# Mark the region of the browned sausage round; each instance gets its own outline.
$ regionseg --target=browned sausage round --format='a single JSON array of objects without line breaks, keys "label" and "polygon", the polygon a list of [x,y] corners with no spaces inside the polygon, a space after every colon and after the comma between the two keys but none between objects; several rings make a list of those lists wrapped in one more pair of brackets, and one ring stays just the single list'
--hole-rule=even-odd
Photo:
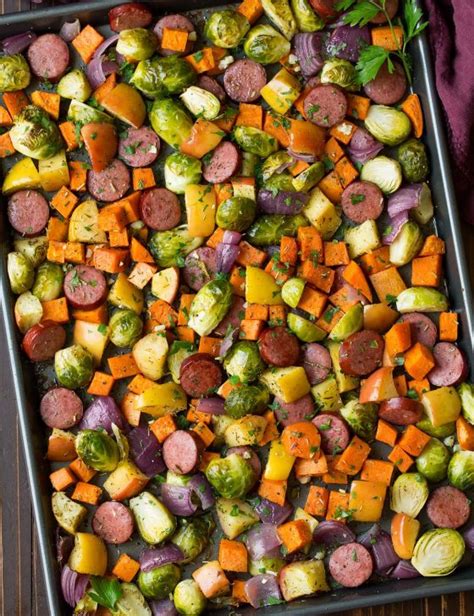
[{"label": "browned sausage round", "polygon": [[356,181],[347,186],[343,192],[341,198],[341,204],[344,214],[355,223],[360,224],[368,220],[376,220],[383,213],[384,201],[382,192],[376,184],[366,181]]},{"label": "browned sausage round", "polygon": [[364,87],[365,92],[375,103],[385,105],[392,105],[399,101],[403,96],[406,90],[407,84],[405,76],[405,71],[399,63],[394,62],[395,70],[390,74],[386,63],[383,65],[375,78],[367,83]]},{"label": "browned sausage round", "polygon": [[160,140],[157,134],[149,127],[142,127],[138,129],[130,128],[126,131],[125,136],[120,138],[119,147],[119,156],[126,164],[132,167],[144,167],[152,165],[158,156],[160,149]]},{"label": "browned sausage round", "polygon": [[224,74],[224,87],[227,94],[233,101],[248,103],[255,101],[260,95],[261,89],[265,86],[267,78],[264,67],[260,64],[248,59],[238,60],[231,64],[226,70]]},{"label": "browned sausage round", "polygon": [[293,365],[298,362],[300,354],[300,346],[297,338],[292,334],[283,326],[276,326],[278,327],[268,328],[263,331],[259,339],[259,349],[262,359],[268,364],[280,367],[285,367]]},{"label": "browned sausage round", "polygon": [[323,84],[315,87],[309,92],[304,101],[304,111],[306,118],[315,124],[324,128],[329,128],[342,121],[347,113],[347,100],[343,92],[337,87],[331,84]]},{"label": "browned sausage round", "polygon": [[328,350],[323,345],[316,343],[309,343],[304,349],[303,364],[306,374],[311,385],[315,385],[325,380],[332,368],[332,361]]},{"label": "browned sausage round", "polygon": [[207,75],[200,75],[196,83],[197,86],[215,95],[220,101],[220,102],[224,102],[226,98],[226,94],[223,88],[216,79]]},{"label": "browned sausage round", "polygon": [[456,529],[465,524],[469,518],[470,514],[470,506],[469,501],[465,494],[460,490],[451,486],[442,486],[433,491],[427,503],[427,515],[433,524],[438,527]]},{"label": "browned sausage round", "polygon": [[121,32],[122,30],[138,28],[145,28],[150,25],[152,18],[152,14],[148,8],[143,3],[130,3],[128,4],[122,4],[111,9],[108,14],[111,29],[115,32]]},{"label": "browned sausage round", "polygon": [[66,333],[64,328],[58,323],[51,321],[44,321],[34,326],[27,331],[22,342],[23,349],[31,361],[37,362],[46,361],[52,359],[57,351],[58,351],[64,346],[66,339]]},{"label": "browned sausage round", "polygon": [[182,363],[180,369],[180,383],[185,392],[193,398],[198,398],[203,397],[212,393],[221,385],[223,380],[221,367],[212,356],[206,353],[197,353],[185,359]]},{"label": "browned sausage round", "polygon": [[82,419],[84,408],[81,400],[74,391],[61,387],[57,387],[49,390],[43,397],[40,404],[40,411],[42,419],[48,427],[66,430],[76,425]]},{"label": "browned sausage round", "polygon": [[315,413],[315,406],[312,398],[310,394],[306,394],[306,395],[291,403],[284,402],[281,398],[275,397],[272,408],[274,408],[277,419],[284,427],[303,421],[312,419]]},{"label": "browned sausage round", "polygon": [[50,33],[39,36],[29,47],[27,55],[31,70],[38,78],[54,82],[58,81],[64,74],[68,67],[70,59],[69,49],[67,45],[59,35]]},{"label": "browned sausage round", "polygon": [[217,263],[216,252],[213,248],[204,246],[193,251],[186,257],[183,272],[183,277],[186,284],[192,289],[196,291],[200,290],[206,283],[210,281],[213,274],[217,272]]},{"label": "browned sausage round", "polygon": [[81,264],[72,268],[66,275],[64,281],[64,292],[68,301],[74,308],[78,308],[84,310],[91,310],[102,304],[106,299],[108,292],[108,288],[106,279],[103,273],[90,266]]},{"label": "browned sausage round", "polygon": [[[183,15],[177,14],[163,16],[157,23],[154,28],[154,31],[158,38],[159,44],[159,53],[164,56],[171,55],[177,52],[172,50],[162,49],[161,44],[164,28],[184,31],[190,34],[195,31],[195,27],[189,19]],[[184,52],[181,52],[177,55],[190,54],[193,48],[193,41],[188,36],[186,47]]]},{"label": "browned sausage round", "polygon": [[104,202],[111,202],[116,201],[122,198],[130,188],[131,183],[129,170],[121,160],[114,159],[107,168],[100,172],[91,170],[88,173],[87,187],[89,192],[96,200]]},{"label": "browned sausage round", "polygon": [[204,448],[204,444],[200,437],[193,431],[177,430],[170,435],[164,442],[163,447],[163,459],[168,469],[178,474],[189,474],[196,470],[199,465]]},{"label": "browned sausage round", "polygon": [[[391,20],[394,18],[398,10],[399,6],[399,0],[385,0],[385,9]],[[383,11],[379,11],[375,17],[371,19],[371,23],[378,24],[383,24],[387,22],[386,16]]]},{"label": "browned sausage round", "polygon": [[372,558],[369,552],[363,545],[354,542],[338,547],[332,554],[329,560],[329,569],[331,574],[335,581],[345,587],[354,588],[363,584],[369,579],[372,574],[373,568]]},{"label": "browned sausage round", "polygon": [[50,212],[48,203],[44,196],[34,190],[22,190],[13,194],[9,199],[7,213],[10,224],[17,232],[27,237],[31,237],[41,233],[48,223],[49,216]]},{"label": "browned sausage round", "polygon": [[336,414],[323,413],[317,415],[312,421],[319,430],[321,438],[321,447],[325,454],[334,455],[339,453],[348,446],[350,438],[350,432],[344,420]]},{"label": "browned sausage round", "polygon": [[145,224],[152,229],[159,231],[170,230],[179,224],[181,217],[181,208],[179,200],[177,196],[166,188],[152,188],[147,190],[141,195],[140,202],[141,217]]},{"label": "browned sausage round", "polygon": [[418,342],[428,347],[432,347],[435,345],[437,338],[437,328],[434,322],[430,318],[430,317],[422,313],[414,312],[402,315],[398,321],[399,322],[410,322],[411,338],[412,345]]},{"label": "browned sausage round", "polygon": [[384,348],[384,339],[376,332],[368,330],[363,330],[348,337],[341,345],[339,351],[339,357],[341,368],[345,373],[354,376],[365,376],[371,373],[382,365],[382,361]]},{"label": "browned sausage round", "polygon": [[212,153],[210,161],[204,165],[203,172],[203,176],[206,181],[213,184],[226,182],[237,173],[240,165],[240,153],[237,147],[233,143],[226,141],[222,141],[215,149]]},{"label": "browned sausage round", "polygon": [[96,510],[92,519],[92,527],[95,534],[102,538],[105,542],[113,544],[121,544],[127,542],[130,538],[134,529],[134,519],[128,507],[121,503],[112,501],[108,501],[101,504]]},{"label": "browned sausage round", "polygon": [[385,400],[380,404],[378,413],[380,418],[390,423],[398,425],[404,425],[415,424],[422,419],[423,411],[423,406],[419,401],[404,397],[397,397]]},{"label": "browned sausage round", "polygon": [[437,387],[450,386],[457,384],[466,378],[468,371],[468,365],[465,357],[462,351],[455,345],[449,342],[440,342],[433,347],[433,354],[435,362],[434,368],[428,373],[427,377],[431,384]]}]

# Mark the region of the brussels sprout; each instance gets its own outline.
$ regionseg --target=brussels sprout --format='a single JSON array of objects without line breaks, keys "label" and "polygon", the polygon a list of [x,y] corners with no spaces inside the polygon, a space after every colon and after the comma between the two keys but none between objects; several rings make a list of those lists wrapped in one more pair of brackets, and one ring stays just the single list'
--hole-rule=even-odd
[{"label": "brussels sprout", "polygon": [[455,422],[450,422],[437,427],[434,426],[429,418],[425,415],[416,425],[419,429],[431,436],[439,439],[443,439],[450,436],[454,434],[456,430],[456,426]]},{"label": "brussels sprout", "polygon": [[423,450],[416,460],[416,465],[418,472],[425,476],[428,480],[436,483],[444,480],[447,474],[448,465],[450,457],[450,453],[446,446],[439,440],[435,438],[432,438]]},{"label": "brussels sprout", "polygon": [[149,248],[157,264],[163,268],[181,265],[185,257],[191,252],[203,244],[203,238],[190,236],[188,229],[186,224],[168,231],[160,231],[153,234],[149,242]]},{"label": "brussels sprout", "polygon": [[360,176],[361,180],[372,182],[378,186],[384,194],[390,194],[396,191],[400,187],[402,180],[402,172],[399,162],[385,156],[377,156],[363,165]]},{"label": "brussels sprout", "polygon": [[281,150],[272,154],[266,158],[260,166],[260,175],[263,181],[263,182],[267,182],[273,175],[278,173],[281,168],[285,168],[293,164],[293,160],[286,150]]},{"label": "brussels sprout", "polygon": [[424,476],[419,473],[402,473],[395,481],[391,489],[391,495],[390,506],[392,510],[398,513],[403,513],[411,517],[416,518],[427,501],[429,494],[429,490],[427,482]]},{"label": "brussels sprout", "polygon": [[[210,537],[215,527],[214,521],[210,517],[204,516],[189,519],[181,518],[179,524],[178,529],[171,539],[171,542],[178,546],[182,552],[184,557],[183,564],[194,561],[204,550],[208,546]],[[167,484],[169,482],[167,477]]]},{"label": "brussels sprout", "polygon": [[224,361],[224,367],[227,373],[231,376],[238,377],[241,382],[250,382],[256,380],[261,373],[265,369],[265,365],[261,358],[258,348],[257,343],[253,341],[238,341],[232,347],[226,355]]},{"label": "brussels sprout", "polygon": [[40,236],[40,237],[20,239],[14,240],[14,245],[15,251],[24,255],[32,264],[36,269],[46,258],[49,241],[46,236]]},{"label": "brussels sprout", "polygon": [[140,571],[138,578],[138,585],[141,592],[146,598],[158,600],[167,598],[169,594],[171,594],[181,578],[181,570],[177,565],[169,563],[152,569],[146,572]]},{"label": "brussels sprout", "polygon": [[230,9],[221,10],[213,12],[207,21],[205,26],[204,33],[205,37],[215,45],[221,47],[228,49],[237,47],[250,28],[250,23],[242,14]]},{"label": "brussels sprout", "polygon": [[142,320],[134,311],[126,309],[117,310],[112,316],[109,322],[109,336],[112,343],[119,348],[132,347],[139,338],[142,332],[143,326]]},{"label": "brussels sprout", "polygon": [[474,452],[462,450],[454,453],[449,463],[448,470],[448,481],[455,487],[463,491],[470,489],[474,486]]},{"label": "brussels sprout", "polygon": [[357,303],[349,308],[342,317],[336,324],[331,331],[329,335],[329,339],[339,342],[343,341],[353,334],[359,331],[363,328],[363,307],[361,303]]},{"label": "brussels sprout", "polygon": [[396,308],[400,313],[419,312],[442,312],[448,310],[448,301],[445,295],[433,288],[419,287],[411,287],[401,292],[397,297]]},{"label": "brussels sprout", "polygon": [[417,224],[413,221],[408,221],[402,225],[402,227],[390,246],[389,253],[389,259],[391,263],[397,266],[401,266],[411,262],[421,249],[424,239],[423,233]]},{"label": "brussels sprout", "polygon": [[165,184],[167,189],[177,194],[184,194],[186,186],[190,184],[199,184],[201,180],[202,167],[200,160],[186,154],[178,152],[174,152],[167,157],[164,166],[164,170]]},{"label": "brussels sprout", "polygon": [[33,295],[29,290],[19,295],[15,303],[14,312],[17,325],[21,333],[25,333],[32,327],[40,322],[43,317],[43,308],[39,299]]},{"label": "brussels sprout", "polygon": [[16,294],[20,294],[26,292],[32,287],[34,279],[34,269],[29,259],[19,252],[12,252],[8,254],[7,261],[7,271],[12,291]]},{"label": "brussels sprout", "polygon": [[120,32],[116,47],[116,51],[130,60],[137,62],[145,60],[151,57],[157,48],[158,44],[158,40],[156,34],[151,30],[143,28],[124,29]]},{"label": "brussels sprout", "polygon": [[176,55],[173,55],[162,58],[156,57],[152,59],[139,62],[132,77],[131,82],[135,87],[146,95],[152,98],[161,98],[175,94],[181,94],[185,89],[193,84],[196,79],[196,73],[189,63]]},{"label": "brussels sprout", "polygon": [[307,192],[317,185],[326,173],[324,163],[320,161],[318,161],[311,165],[292,180],[295,191]]},{"label": "brussels sprout", "polygon": [[41,301],[48,301],[56,299],[60,297],[63,291],[64,273],[60,265],[48,261],[43,263],[38,267],[34,283],[32,289],[32,293]]},{"label": "brussels sprout", "polygon": [[237,453],[234,453],[224,458],[219,458],[211,460],[205,471],[206,478],[221,497],[228,498],[239,498],[244,497],[255,483],[255,471],[250,463]]},{"label": "brussels sprout", "polygon": [[34,105],[28,105],[15,117],[14,124],[9,133],[13,145],[16,151],[34,159],[43,160],[54,156],[62,147],[62,139],[57,125],[52,121],[47,113]]},{"label": "brussels sprout", "polygon": [[245,126],[239,126],[234,129],[234,137],[236,142],[244,151],[252,153],[264,158],[277,151],[278,147],[278,143],[275,138],[261,130],[253,127]]},{"label": "brussels sprout", "polygon": [[193,124],[192,120],[180,104],[172,99],[169,98],[155,101],[150,112],[149,116],[151,124],[156,133],[167,143],[177,150],[181,145],[189,136],[191,132]]},{"label": "brussels sprout", "polygon": [[395,108],[384,105],[371,105],[364,122],[367,129],[377,140],[386,145],[393,146],[398,145],[407,138],[411,131],[411,124],[409,118],[404,112],[400,111]]},{"label": "brussels sprout", "polygon": [[268,405],[269,401],[269,393],[267,388],[259,384],[254,385],[242,385],[233,389],[226,399],[224,405],[227,415],[235,419],[240,418],[248,414],[260,414],[264,412]]},{"label": "brussels sprout", "polygon": [[250,559],[249,564],[249,572],[251,576],[259,575],[265,573],[271,573],[277,575],[283,568],[286,564],[285,560],[279,556],[265,556],[259,559]]},{"label": "brussels sprout", "polygon": [[310,4],[307,0],[291,0],[291,6],[299,32],[313,32],[318,31],[324,28],[325,22],[312,8]]},{"label": "brussels sprout", "polygon": [[84,72],[79,69],[75,69],[62,77],[57,86],[57,93],[62,97],[68,99],[76,100],[84,103],[90,96],[92,92],[92,89]]},{"label": "brussels sprout", "polygon": [[340,410],[339,412],[349,425],[355,434],[364,440],[369,442],[374,441],[378,418],[378,405],[374,403],[361,403],[356,399],[352,399],[347,402]]},{"label": "brussels sprout", "polygon": [[69,106],[67,117],[67,119],[77,124],[82,125],[93,123],[113,123],[113,119],[106,113],[77,100],[72,100]]},{"label": "brussels sprout", "polygon": [[290,330],[303,342],[317,342],[323,340],[327,334],[324,330],[309,320],[304,318],[299,315],[292,313],[290,313],[287,318],[287,323]]},{"label": "brussels sprout", "polygon": [[423,225],[428,223],[432,218],[434,214],[434,209],[432,201],[431,191],[427,184],[423,182],[419,199],[419,204],[414,208],[410,212],[412,216],[419,224]]},{"label": "brussels sprout", "polygon": [[214,279],[203,286],[196,295],[191,305],[189,314],[188,325],[201,336],[207,336],[223,320],[231,305],[233,296],[231,284],[225,279]]},{"label": "brussels sprout", "polygon": [[291,175],[286,172],[273,174],[269,179],[264,182],[263,188],[270,191],[274,192],[281,191],[294,192],[295,190],[293,183],[293,179]]},{"label": "brussels sprout", "polygon": [[192,579],[186,579],[178,583],[174,590],[173,597],[175,607],[178,613],[184,616],[199,616],[205,611],[207,602],[206,598],[200,589],[197,583]]},{"label": "brussels sprout", "polygon": [[196,352],[193,345],[190,343],[185,341],[175,340],[172,344],[169,351],[167,359],[168,367],[174,382],[178,384],[180,383],[180,367],[182,362],[188,357],[192,355]]},{"label": "brussels sprout", "polygon": [[246,238],[250,243],[256,246],[267,246],[278,245],[283,236],[295,236],[297,232],[298,227],[307,226],[310,224],[305,216],[299,214],[294,216],[274,215],[263,215],[258,218],[247,231]]},{"label": "brussels sprout", "polygon": [[77,435],[75,445],[77,453],[82,460],[88,466],[98,471],[105,472],[110,472],[116,469],[119,462],[119,449],[114,439],[103,430],[96,430],[86,429],[80,431]]},{"label": "brussels sprout", "polygon": [[217,209],[216,218],[217,225],[222,228],[233,231],[243,232],[251,225],[255,218],[256,212],[256,204],[253,200],[243,197],[230,197],[221,203]]},{"label": "brussels sprout", "polygon": [[74,389],[85,386],[89,383],[92,377],[94,366],[93,358],[90,352],[77,344],[60,350],[55,353],[54,365],[57,381],[63,386],[70,389]]},{"label": "brussels sprout", "polygon": [[11,92],[25,89],[29,85],[31,78],[30,67],[24,57],[20,54],[16,54],[8,56],[5,55],[0,57],[0,92]]},{"label": "brussels sprout", "polygon": [[453,529],[440,528],[430,530],[426,532],[420,537],[416,543],[411,563],[423,577],[428,577],[443,576],[448,575],[454,571],[461,561],[465,551],[465,543],[461,534]]},{"label": "brussels sprout", "polygon": [[207,120],[213,120],[219,115],[221,106],[219,99],[209,91],[197,86],[190,86],[180,95],[180,99],[188,110],[196,117],[202,117]]},{"label": "brussels sprout", "polygon": [[426,181],[429,171],[429,167],[428,158],[425,146],[422,142],[416,139],[412,138],[399,146],[397,152],[397,158],[401,165],[404,178],[409,182],[417,183]]},{"label": "brussels sprout", "polygon": [[469,423],[474,424],[474,385],[470,383],[465,382],[460,385],[457,389],[459,395],[461,400],[462,410],[462,414]]},{"label": "brussels sprout", "polygon": [[289,54],[291,47],[289,41],[270,25],[264,24],[259,24],[251,29],[247,36],[243,46],[244,52],[248,58],[263,65],[276,63],[283,57]]},{"label": "brussels sprout", "polygon": [[176,520],[174,515],[154,495],[147,491],[143,491],[138,495],[129,500],[129,505],[135,518],[139,533],[143,540],[150,544],[155,544],[160,543],[172,536],[176,528]]},{"label": "brussels sprout", "polygon": [[305,281],[299,278],[293,277],[295,278],[291,278],[284,283],[282,287],[281,293],[283,301],[292,308],[296,308],[300,300],[304,290],[305,286]]},{"label": "brussels sprout", "polygon": [[[144,597],[135,584],[127,583],[122,583],[121,586],[122,593],[120,597],[117,601],[113,612],[114,616],[129,616],[133,614],[133,616],[152,616],[152,613]],[[87,616],[81,613],[80,616]]]},{"label": "brussels sprout", "polygon": [[357,81],[356,80],[357,74],[354,65],[350,62],[343,59],[335,58],[325,62],[322,69],[320,78],[322,83],[326,84],[329,83],[335,84],[350,91],[354,91],[358,89]]},{"label": "brussels sprout", "polygon": [[289,4],[288,0],[262,0],[262,4],[265,14],[268,18],[288,40],[291,40],[297,31],[297,27],[295,19]]}]

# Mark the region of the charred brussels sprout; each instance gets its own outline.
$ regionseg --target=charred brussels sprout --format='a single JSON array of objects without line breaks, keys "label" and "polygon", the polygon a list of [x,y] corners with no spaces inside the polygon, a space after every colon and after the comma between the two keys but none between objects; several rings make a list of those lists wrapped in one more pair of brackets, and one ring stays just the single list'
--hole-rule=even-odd
[{"label": "charred brussels sprout", "polygon": [[134,86],[146,95],[152,98],[161,98],[175,94],[181,94],[184,90],[195,82],[196,78],[196,74],[191,65],[182,58],[175,55],[162,58],[157,57],[139,62],[132,77],[131,82]]},{"label": "charred brussels sprout", "polygon": [[235,453],[224,458],[214,459],[208,464],[205,474],[209,482],[220,495],[225,498],[243,498],[255,483],[255,472],[250,464],[241,456]]},{"label": "charred brussels sprout", "polygon": [[456,426],[455,422],[451,422],[435,427],[427,416],[423,416],[422,418],[416,425],[419,429],[431,436],[439,439],[443,439],[454,434],[456,430]]},{"label": "charred brussels sprout", "polygon": [[146,598],[158,600],[165,599],[172,593],[181,578],[181,570],[177,565],[169,563],[152,569],[149,571],[140,571],[138,578],[138,585],[141,592]]},{"label": "charred brussels sprout", "polygon": [[60,265],[48,261],[43,263],[38,267],[34,283],[32,289],[32,293],[41,301],[48,301],[56,299],[61,296],[63,289],[64,273]]},{"label": "charred brussels sprout", "polygon": [[443,576],[448,575],[454,571],[461,561],[465,551],[465,543],[460,533],[452,529],[444,529],[440,528],[427,531],[418,539],[415,546],[411,563],[423,577]]},{"label": "charred brussels sprout", "polygon": [[109,336],[112,343],[119,348],[132,347],[140,337],[143,327],[143,323],[137,312],[127,309],[117,310],[112,316],[109,322]]},{"label": "charred brussels sprout", "polygon": [[201,161],[198,159],[183,153],[175,152],[168,156],[165,162],[164,169],[165,184],[167,189],[177,194],[184,194],[186,186],[190,184],[199,184],[201,179],[202,169]]},{"label": "charred brussels sprout", "polygon": [[22,254],[31,261],[33,267],[38,267],[46,258],[49,243],[47,236],[42,236],[33,238],[17,239],[14,242],[14,247],[16,251]]},{"label": "charred brussels sprout", "polygon": [[263,188],[272,192],[276,194],[278,191],[294,192],[295,190],[293,183],[293,179],[291,175],[286,172],[273,174],[269,179],[264,182]]},{"label": "charred brussels sprout", "polygon": [[378,417],[378,404],[370,403],[361,404],[356,398],[346,403],[340,410],[341,415],[346,421],[357,436],[368,442],[374,440]]},{"label": "charred brussels sprout", "polygon": [[469,423],[474,424],[474,385],[470,383],[465,382],[460,385],[457,390],[461,400],[462,409],[462,413],[464,417]]},{"label": "charred brussels sprout", "polygon": [[94,364],[92,354],[81,346],[77,344],[57,351],[55,355],[54,366],[57,379],[60,385],[70,389],[75,389],[87,385],[90,381],[92,377]]},{"label": "charred brussels sprout", "polygon": [[238,419],[248,414],[260,414],[264,412],[268,405],[269,401],[269,391],[264,385],[242,385],[233,389],[226,399],[224,405],[227,415],[235,419]]},{"label": "charred brussels sprout", "polygon": [[8,254],[7,261],[7,271],[11,288],[14,294],[20,294],[27,291],[32,287],[34,279],[34,268],[30,261],[22,254],[18,252],[12,252]]},{"label": "charred brussels sprout", "polygon": [[182,518],[179,523],[177,531],[171,539],[171,542],[178,546],[184,556],[183,564],[189,563],[197,558],[209,544],[209,539],[215,527],[212,517],[202,516],[190,519]]},{"label": "charred brussels sprout", "polygon": [[408,264],[418,253],[421,249],[424,239],[423,233],[417,224],[413,221],[407,221],[402,227],[390,246],[389,255],[390,263],[399,266]]},{"label": "charred brussels sprout", "polygon": [[324,63],[321,73],[321,83],[325,84],[330,83],[338,85],[343,88],[353,91],[359,89],[356,80],[357,75],[354,65],[348,61],[343,59],[334,58]]},{"label": "charred brussels sprout", "polygon": [[57,86],[57,93],[62,97],[68,99],[76,100],[84,103],[90,96],[92,92],[92,89],[84,72],[79,69],[75,69],[62,77]]},{"label": "charred brussels sprout", "polygon": [[313,10],[308,0],[291,0],[291,6],[299,32],[313,32],[318,31],[324,28],[325,24],[324,20]]},{"label": "charred brussels sprout", "polygon": [[450,455],[449,451],[445,445],[436,438],[432,438],[417,458],[416,463],[417,470],[430,481],[436,483],[441,481],[446,478]]},{"label": "charred brussels sprout", "polygon": [[56,154],[63,146],[59,130],[56,124],[52,121],[47,113],[34,105],[28,105],[15,118],[14,124],[9,133],[15,150],[29,157],[40,160],[50,158]]},{"label": "charred brussels sprout", "polygon": [[420,141],[416,139],[410,139],[398,147],[397,154],[397,158],[401,165],[404,178],[409,182],[417,183],[425,181],[429,172],[429,166],[427,153],[424,144]]},{"label": "charred brussels sprout", "polygon": [[277,151],[278,147],[278,143],[275,138],[261,130],[253,127],[245,126],[238,126],[234,131],[234,138],[238,145],[246,152],[252,153],[264,158]]},{"label": "charred brussels sprout", "polygon": [[130,60],[137,62],[145,60],[151,57],[157,48],[158,44],[158,40],[156,34],[151,30],[143,28],[124,29],[120,32],[116,47],[117,52]]},{"label": "charred brussels sprout", "polygon": [[178,613],[184,616],[200,616],[204,611],[206,607],[206,598],[200,589],[197,583],[192,579],[187,579],[179,582],[174,590],[173,597],[175,607]]},{"label": "charred brussels sprout", "polygon": [[195,86],[190,86],[180,96],[181,100],[187,109],[196,117],[201,117],[207,120],[212,120],[218,117],[220,112],[221,104],[218,98],[212,93],[202,88]]},{"label": "charred brussels sprout", "polygon": [[297,232],[298,227],[307,226],[310,224],[304,215],[299,214],[294,216],[274,215],[268,215],[260,216],[251,226],[248,230],[246,235],[249,242],[256,246],[267,246],[278,245],[283,236],[295,236]]},{"label": "charred brussels sprout", "polygon": [[0,92],[11,92],[25,89],[29,85],[31,78],[30,67],[24,57],[20,54],[16,54],[8,56],[6,55],[0,57]]},{"label": "charred brussels sprout", "polygon": [[371,105],[364,122],[367,129],[377,140],[386,145],[393,146],[398,145],[407,138],[411,131],[411,124],[407,115],[403,112],[391,107],[383,105]]},{"label": "charred brussels sprout", "polygon": [[230,48],[237,47],[250,28],[250,23],[242,14],[230,9],[221,10],[213,12],[207,21],[204,31],[205,37],[215,45],[224,48]]},{"label": "charred brussels sprout", "polygon": [[257,343],[252,341],[239,341],[234,344],[225,357],[224,362],[224,368],[230,376],[238,377],[244,383],[256,380],[261,373],[265,369],[265,365],[261,358],[258,348]]},{"label": "charred brussels sprout", "polygon": [[225,279],[214,279],[203,286],[196,295],[191,305],[189,313],[188,325],[201,336],[208,336],[212,331],[222,320],[230,308],[232,301],[232,288],[229,282]]},{"label": "charred brussels sprout", "polygon": [[289,167],[293,164],[293,160],[286,150],[280,150],[267,157],[260,166],[260,174],[263,182],[268,182],[272,176],[279,173],[283,169]]},{"label": "charred brussels sprout", "polygon": [[155,101],[150,112],[149,116],[151,124],[154,130],[163,140],[177,150],[181,145],[189,136],[193,126],[193,122],[181,105],[172,99],[167,98],[161,100]]},{"label": "charred brussels sprout", "polygon": [[424,476],[419,473],[404,473],[396,479],[391,489],[391,497],[390,506],[392,510],[398,513],[403,513],[412,517],[416,518],[424,506],[429,496],[429,490],[427,482]]},{"label": "charred brussels sprout", "polygon": [[251,199],[244,197],[231,197],[221,203],[218,208],[216,216],[216,221],[218,226],[224,229],[241,232],[246,230],[254,221],[256,213],[256,203]]},{"label": "charred brussels sprout", "polygon": [[110,472],[116,469],[119,462],[119,449],[116,442],[103,430],[95,430],[87,429],[79,432],[76,438],[75,444],[77,453],[86,465],[100,472]]},{"label": "charred brussels sprout", "polygon": [[451,485],[463,491],[470,489],[474,486],[474,452],[470,451],[457,451],[452,457],[449,463],[448,470],[448,479]]},{"label": "charred brussels sprout", "polygon": [[153,234],[149,242],[149,248],[157,264],[163,268],[180,265],[187,255],[203,243],[203,238],[193,237],[189,234],[188,227],[184,225],[168,231],[160,231]]},{"label": "charred brussels sprout", "polygon": [[296,33],[297,27],[295,19],[289,4],[288,0],[262,0],[262,5],[265,13],[268,18],[288,40],[291,40]]},{"label": "charred brussels sprout", "polygon": [[264,65],[277,62],[289,53],[291,48],[289,41],[270,25],[264,24],[259,24],[251,29],[246,38],[243,49],[247,57],[254,61]]}]

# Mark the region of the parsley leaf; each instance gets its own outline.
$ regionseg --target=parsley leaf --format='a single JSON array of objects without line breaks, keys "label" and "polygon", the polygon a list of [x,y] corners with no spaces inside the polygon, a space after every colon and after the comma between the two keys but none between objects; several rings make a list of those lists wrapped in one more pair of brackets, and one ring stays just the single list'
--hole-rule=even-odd
[{"label": "parsley leaf", "polygon": [[421,9],[415,4],[414,0],[405,0],[403,10],[403,15],[406,26],[406,36],[404,44],[404,49],[408,42],[423,31],[428,25],[427,21],[423,22],[421,21],[423,14]]},{"label": "parsley leaf", "polygon": [[352,26],[363,26],[367,24],[380,12],[381,8],[379,5],[371,0],[363,0],[357,3],[353,8],[344,15],[344,22]]},{"label": "parsley leaf", "polygon": [[357,80],[359,84],[364,85],[375,78],[383,64],[389,59],[389,51],[381,47],[372,45],[369,45],[361,50],[356,67],[357,73]]},{"label": "parsley leaf", "polygon": [[92,589],[88,593],[91,598],[100,605],[114,611],[116,603],[121,597],[123,592],[120,583],[115,579],[112,580],[99,577],[91,577],[91,583]]}]

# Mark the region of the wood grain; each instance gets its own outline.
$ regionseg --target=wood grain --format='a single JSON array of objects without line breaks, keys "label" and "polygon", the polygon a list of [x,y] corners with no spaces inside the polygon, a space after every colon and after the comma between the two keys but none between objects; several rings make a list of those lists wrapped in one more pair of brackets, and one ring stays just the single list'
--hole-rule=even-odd
[{"label": "wood grain", "polygon": [[[11,374],[3,361],[0,370],[0,391],[3,395],[0,426],[0,450],[3,462],[0,467],[0,614],[6,616],[46,616],[48,612],[37,545],[35,528],[31,510],[26,473],[22,454],[14,403],[12,396]],[[474,616],[474,592],[470,592],[369,608],[340,612],[341,616]],[[33,10],[39,6],[52,6],[55,2],[46,0],[42,5],[30,4],[30,0],[0,0],[0,13],[24,10]],[[474,289],[474,228],[464,225],[463,232],[467,260],[470,266],[471,282]],[[0,349],[5,349],[6,345],[3,328],[0,328]]]}]

